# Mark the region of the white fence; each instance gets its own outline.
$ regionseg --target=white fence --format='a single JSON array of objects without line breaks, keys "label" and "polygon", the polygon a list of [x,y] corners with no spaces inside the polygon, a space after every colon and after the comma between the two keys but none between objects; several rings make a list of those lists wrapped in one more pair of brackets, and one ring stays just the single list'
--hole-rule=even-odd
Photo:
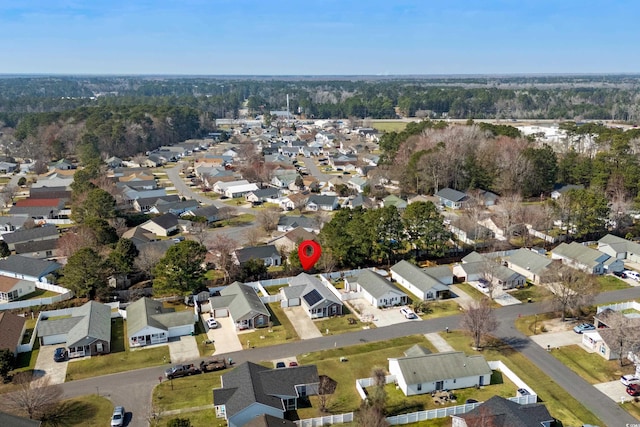
[{"label": "white fence", "polygon": [[449,407],[403,414],[385,418],[390,425],[399,425],[413,423],[438,418],[444,418],[453,415],[463,414],[470,411],[481,404],[481,402],[473,403],[460,405]]},{"label": "white fence", "polygon": [[614,311],[621,311],[625,310],[634,309],[640,312],[640,305],[635,301],[629,301],[627,302],[619,303],[602,306],[597,306],[597,314],[607,309],[610,309]]},{"label": "white fence", "polygon": [[[375,382],[374,378],[368,377],[370,378],[364,378],[356,379],[356,389],[362,400],[366,399],[367,397],[366,391],[363,389],[367,387],[373,386]],[[396,383],[396,375],[386,375],[385,378],[385,384]]]},{"label": "white fence", "polygon": [[63,287],[43,282],[35,282],[36,288],[60,293],[61,294],[50,297],[42,298],[37,298],[0,304],[0,311],[30,307],[51,304],[61,301],[67,300],[73,297],[73,292]]},{"label": "white fence", "polygon": [[338,424],[352,422],[354,419],[354,412],[349,412],[351,413],[346,413],[327,416],[308,419],[299,420],[294,422],[300,427],[318,427],[320,426]]}]

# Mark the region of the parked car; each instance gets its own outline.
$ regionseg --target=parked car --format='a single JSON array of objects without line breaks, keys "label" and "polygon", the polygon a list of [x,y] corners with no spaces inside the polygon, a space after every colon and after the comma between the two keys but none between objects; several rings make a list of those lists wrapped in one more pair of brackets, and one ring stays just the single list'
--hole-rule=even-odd
[{"label": "parked car", "polygon": [[613,274],[618,277],[623,278],[627,278],[627,276],[625,272],[623,271],[614,271]]},{"label": "parked car", "polygon": [[417,317],[417,316],[411,309],[404,307],[405,308],[401,308],[400,311],[404,316],[407,319],[416,319]]},{"label": "parked car", "polygon": [[573,329],[575,333],[582,334],[583,332],[595,330],[595,326],[593,324],[587,323],[582,323],[580,324],[575,326]]},{"label": "parked car", "polygon": [[68,355],[67,351],[64,347],[60,347],[55,349],[53,359],[54,357],[54,361],[59,362],[65,361],[67,359]]},{"label": "parked car", "polygon": [[626,386],[628,386],[632,384],[636,384],[640,383],[640,378],[636,377],[635,375],[629,374],[630,375],[625,375],[621,377],[621,383]]},{"label": "parked car", "polygon": [[214,329],[218,327],[218,323],[216,319],[211,317],[206,320],[207,321],[207,325],[209,328],[210,329]]},{"label": "parked car", "polygon": [[518,397],[519,396],[525,396],[530,395],[530,394],[529,390],[522,388],[521,388],[517,390]]},{"label": "parked car", "polygon": [[276,363],[275,367],[278,368],[285,368],[286,366],[285,362],[281,361],[280,361]]},{"label": "parked car", "polygon": [[489,286],[487,281],[483,279],[482,279],[478,281],[478,285],[477,285],[479,290],[484,292],[488,292],[489,290]]},{"label": "parked car", "polygon": [[297,362],[295,361],[291,361],[288,366],[291,367],[295,367],[299,366]]},{"label": "parked car", "polygon": [[631,278],[637,281],[640,281],[640,273],[636,272],[637,271],[625,270],[623,273],[629,278]]},{"label": "parked car", "polygon": [[474,399],[466,399],[465,402],[465,404],[478,403],[478,400]]},{"label": "parked car", "polygon": [[186,365],[176,365],[170,368],[165,371],[165,376],[167,379],[171,379],[198,374],[201,372],[198,367],[192,364]]},{"label": "parked car", "polygon": [[111,420],[111,424],[109,424],[113,427],[120,427],[124,425],[125,411],[123,406],[116,406],[112,415]]},{"label": "parked car", "polygon": [[626,387],[626,391],[629,395],[634,396],[639,396],[640,394],[640,384],[631,384]]}]

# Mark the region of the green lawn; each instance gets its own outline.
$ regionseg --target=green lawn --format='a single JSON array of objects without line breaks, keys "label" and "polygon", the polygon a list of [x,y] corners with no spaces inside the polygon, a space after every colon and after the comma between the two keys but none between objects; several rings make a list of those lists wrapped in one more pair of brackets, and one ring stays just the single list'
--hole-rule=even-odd
[{"label": "green lawn", "polygon": [[434,302],[428,302],[428,309],[427,313],[420,313],[420,317],[423,319],[430,319],[460,314],[460,308],[456,301],[450,300],[441,300]]},{"label": "green lawn", "polygon": [[[487,294],[480,291],[468,283],[465,282],[460,284],[456,284],[458,287],[472,298],[477,301],[484,299],[482,298],[487,298]],[[492,301],[492,306],[497,307],[501,306],[494,301]]]},{"label": "green lawn", "polygon": [[241,343],[246,348],[248,341],[251,348],[256,348],[270,346],[298,340],[299,338],[288,318],[285,314],[279,303],[270,303],[267,307],[271,315],[272,326],[256,330],[252,332],[244,333],[238,335]]},{"label": "green lawn", "polygon": [[121,318],[113,319],[111,334],[111,353],[76,361],[72,361],[68,364],[67,373],[67,381],[76,380],[93,377],[97,375],[102,375],[138,369],[165,364],[170,360],[169,349],[167,345],[149,348],[136,349],[130,350],[126,336],[126,326]]},{"label": "green lawn", "polygon": [[47,298],[59,295],[61,294],[55,292],[38,288],[33,292],[25,295],[21,297],[15,300],[15,301],[19,301],[35,299],[42,298]]},{"label": "green lawn", "polygon": [[536,334],[544,333],[543,324],[544,321],[556,318],[558,316],[554,313],[551,312],[547,313],[541,313],[536,316],[524,316],[516,319],[515,324],[517,329],[524,334],[528,336]]},{"label": "green lawn", "polygon": [[510,295],[514,297],[523,302],[527,302],[530,297],[532,302],[536,302],[550,300],[552,296],[552,292],[548,290],[545,286],[531,285],[533,284],[528,283],[526,287],[516,290],[509,292]]},{"label": "green lawn", "polygon": [[600,288],[600,292],[606,292],[610,291],[630,288],[631,286],[624,281],[614,276],[605,275],[603,276],[598,276],[596,280]]},{"label": "green lawn", "polygon": [[255,216],[247,213],[244,213],[233,217],[227,220],[224,220],[220,222],[222,226],[229,226],[233,227],[251,223],[255,220]]},{"label": "green lawn", "polygon": [[154,404],[159,410],[164,411],[201,406],[213,403],[211,390],[221,386],[220,376],[226,372],[224,370],[170,380],[164,380],[154,388],[152,399]]},{"label": "green lawn", "polygon": [[94,394],[79,397],[62,401],[60,407],[57,409],[53,419],[43,422],[42,427],[74,426],[99,427],[105,426],[110,419],[113,412],[114,407],[111,401],[106,398]]},{"label": "green lawn", "polygon": [[440,334],[455,349],[470,354],[481,354],[488,360],[500,360],[506,365],[538,394],[540,400],[545,404],[551,415],[560,420],[566,426],[587,424],[602,425],[598,418],[569,394],[523,355],[512,348],[498,341],[485,346],[482,352],[475,352],[471,350],[471,338],[459,331],[452,331],[450,334]]},{"label": "green lawn", "polygon": [[226,426],[224,419],[217,419],[215,416],[215,409],[206,409],[198,411],[180,414],[181,415],[163,416],[161,419],[158,427],[166,427],[171,420],[177,418],[187,419],[191,422],[191,427],[203,427],[222,426]]},{"label": "green lawn", "polygon": [[578,345],[571,345],[557,348],[552,351],[551,354],[589,383],[593,384],[617,380],[622,375],[634,373],[635,369],[633,364],[627,362],[625,366],[620,367],[618,360],[606,360],[596,353],[588,353],[583,348]]},{"label": "green lawn", "polygon": [[[353,316],[345,304],[343,307],[343,316],[336,316],[314,321],[315,324],[319,331],[324,335],[328,329],[330,336],[363,329],[363,327],[372,328],[376,327],[372,322],[361,322],[354,314]],[[348,319],[353,319],[354,323],[350,323]]]},{"label": "green lawn", "polygon": [[407,124],[406,122],[390,122],[372,121],[371,126],[381,132],[391,132],[393,131],[398,132],[402,131],[406,128]]}]

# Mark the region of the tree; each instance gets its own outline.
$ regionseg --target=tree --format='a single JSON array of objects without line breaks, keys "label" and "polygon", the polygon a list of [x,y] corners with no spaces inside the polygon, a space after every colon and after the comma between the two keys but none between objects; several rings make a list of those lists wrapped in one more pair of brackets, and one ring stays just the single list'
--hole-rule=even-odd
[{"label": "tree", "polygon": [[97,296],[102,296],[106,290],[107,286],[106,275],[107,277],[107,270],[103,259],[96,251],[91,248],[85,247],[80,249],[70,256],[67,263],[62,270],[62,276],[60,280],[63,285],[71,290],[79,297],[87,297],[92,300]]},{"label": "tree", "polygon": [[202,265],[204,262],[207,249],[201,244],[197,242],[189,240],[185,240],[170,247],[164,256],[153,269],[154,280],[153,285],[154,290],[161,294],[165,294],[176,293],[181,294],[194,292],[200,290],[204,282],[204,275],[205,271]]},{"label": "tree", "polygon": [[374,381],[373,388],[372,392],[369,395],[369,401],[372,406],[378,409],[383,414],[385,409],[387,398],[387,393],[385,388],[386,382],[386,374],[384,368],[377,367],[372,369],[372,377]]},{"label": "tree", "polygon": [[238,247],[238,243],[227,235],[221,234],[209,244],[208,249],[212,253],[217,257],[216,267],[224,273],[224,283],[230,283],[231,273],[234,265],[233,263],[232,252]]},{"label": "tree", "polygon": [[176,418],[169,420],[167,423],[167,427],[190,427],[192,426],[191,421],[187,418]]},{"label": "tree", "polygon": [[259,225],[263,228],[266,233],[269,233],[277,229],[277,227],[280,217],[280,213],[279,209],[275,208],[268,208],[261,211],[256,215],[256,220]]},{"label": "tree", "polygon": [[598,285],[593,276],[558,263],[553,265],[549,270],[550,280],[549,288],[553,294],[553,304],[555,308],[561,311],[562,322],[564,322],[568,313],[575,313],[582,307],[591,303],[598,291]]},{"label": "tree", "polygon": [[21,372],[14,377],[13,382],[16,386],[12,392],[3,395],[3,407],[8,409],[9,411],[27,415],[31,419],[42,419],[54,411],[59,404],[63,393],[62,388],[58,385],[52,385],[48,376],[43,376],[37,379],[32,379],[31,373],[25,372]]},{"label": "tree", "polygon": [[139,253],[134,262],[135,269],[145,273],[149,277],[153,269],[164,255],[164,252],[159,247],[152,245],[144,245],[139,252]]},{"label": "tree", "polygon": [[109,255],[107,260],[109,265],[114,271],[114,273],[128,275],[133,271],[135,259],[138,255],[139,251],[131,240],[126,238],[120,238],[116,244],[114,250]]},{"label": "tree", "polygon": [[0,242],[0,258],[3,258],[9,256],[11,253],[7,243],[3,240],[1,241]]},{"label": "tree", "polygon": [[318,392],[319,408],[321,412],[326,412],[331,397],[334,393],[337,386],[337,382],[326,375],[320,375],[319,378]]},{"label": "tree", "polygon": [[613,344],[612,349],[617,353],[620,367],[622,367],[625,359],[630,351],[635,349],[636,344],[640,341],[640,332],[638,329],[636,319],[629,318],[621,313],[611,311],[607,317],[606,321],[608,327],[607,332],[608,340]]},{"label": "tree", "polygon": [[57,242],[57,247],[61,256],[69,257],[70,256],[83,247],[90,247],[92,248],[97,246],[96,236],[90,228],[86,227],[76,227],[61,235]]},{"label": "tree", "polygon": [[95,188],[88,191],[85,198],[76,199],[72,207],[72,219],[77,223],[82,223],[92,219],[100,219],[105,220],[115,217],[115,207],[116,203],[114,197],[108,192],[100,188]]},{"label": "tree", "polygon": [[442,217],[433,203],[429,202],[416,202],[408,205],[402,215],[402,219],[407,241],[414,247],[416,259],[422,251],[427,251],[429,256],[436,257],[444,255],[446,247],[450,234],[446,229]]},{"label": "tree", "polygon": [[378,209],[368,210],[365,214],[365,221],[367,227],[375,237],[372,241],[373,253],[374,257],[381,259],[387,259],[389,266],[395,259],[395,255],[400,248],[404,229],[400,216],[396,207],[392,205]]},{"label": "tree", "polygon": [[2,349],[0,352],[0,375],[6,383],[9,378],[9,372],[14,369],[15,365],[15,358],[13,352],[9,349]]},{"label": "tree", "polygon": [[7,185],[2,189],[0,193],[0,197],[5,207],[9,207],[12,206],[15,199],[19,191],[17,187],[12,185]]},{"label": "tree", "polygon": [[491,305],[491,300],[484,298],[479,301],[474,301],[467,309],[463,315],[461,322],[461,328],[470,334],[473,340],[473,349],[481,349],[481,341],[484,336],[496,330],[499,325],[498,321]]},{"label": "tree", "polygon": [[261,259],[250,259],[242,264],[240,267],[240,270],[238,274],[238,280],[242,282],[248,282],[255,281],[266,278],[268,275],[268,271],[266,266]]}]

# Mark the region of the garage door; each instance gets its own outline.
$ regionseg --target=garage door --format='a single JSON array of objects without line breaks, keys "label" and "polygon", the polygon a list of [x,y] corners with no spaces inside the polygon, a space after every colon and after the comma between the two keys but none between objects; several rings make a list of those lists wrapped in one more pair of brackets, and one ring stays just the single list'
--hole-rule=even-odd
[{"label": "garage door", "polygon": [[53,335],[42,337],[42,344],[45,345],[50,345],[57,344],[66,343],[66,334],[59,334],[57,335]]},{"label": "garage door", "polygon": [[229,316],[228,309],[226,308],[216,308],[218,309],[214,309],[214,317],[216,318],[223,317],[227,317]]}]

